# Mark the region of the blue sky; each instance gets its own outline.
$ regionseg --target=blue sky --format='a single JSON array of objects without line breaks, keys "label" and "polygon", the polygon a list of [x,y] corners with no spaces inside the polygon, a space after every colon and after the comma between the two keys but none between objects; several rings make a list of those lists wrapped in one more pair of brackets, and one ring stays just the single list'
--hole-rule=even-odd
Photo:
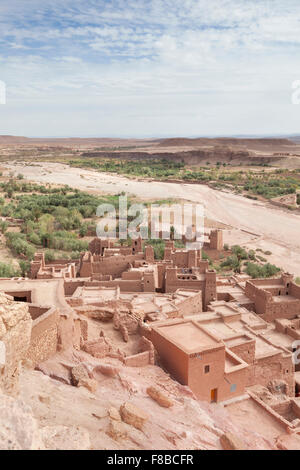
[{"label": "blue sky", "polygon": [[181,136],[300,133],[300,106],[291,105],[292,82],[300,79],[300,2],[296,0],[108,0],[63,0],[0,0],[0,80],[5,82],[7,87],[7,105],[0,105],[0,134],[36,136],[118,136],[122,137]]}]

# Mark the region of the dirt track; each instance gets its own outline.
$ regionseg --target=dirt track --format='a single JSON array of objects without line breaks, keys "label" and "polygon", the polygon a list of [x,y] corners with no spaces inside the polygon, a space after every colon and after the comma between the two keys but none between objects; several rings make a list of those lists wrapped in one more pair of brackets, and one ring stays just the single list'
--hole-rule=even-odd
[{"label": "dirt track", "polygon": [[229,225],[235,229],[225,234],[225,242],[244,244],[254,248],[258,247],[272,252],[272,256],[268,257],[268,261],[272,262],[296,275],[300,275],[300,216],[274,207],[236,195],[215,190],[205,185],[142,181],[129,179],[125,177],[96,172],[92,170],[85,170],[55,163],[38,163],[33,166],[26,164],[13,164],[5,165],[11,172],[23,174],[26,179],[43,183],[66,184],[79,189],[102,193],[116,194],[124,191],[142,198],[154,200],[172,198],[180,199],[203,204],[205,211],[205,215],[209,218]]}]

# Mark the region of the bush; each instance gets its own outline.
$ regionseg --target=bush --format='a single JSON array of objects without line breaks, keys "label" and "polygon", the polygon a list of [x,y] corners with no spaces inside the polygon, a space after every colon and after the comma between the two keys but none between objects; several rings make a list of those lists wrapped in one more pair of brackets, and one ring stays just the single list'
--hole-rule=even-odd
[{"label": "bush", "polygon": [[24,234],[10,232],[6,234],[7,245],[8,247],[17,254],[25,256],[28,260],[32,260],[34,256],[35,252],[34,247],[27,242]]},{"label": "bush", "polygon": [[249,250],[248,255],[249,259],[251,259],[253,261],[257,260],[256,259],[256,254],[254,250]]},{"label": "bush", "polygon": [[202,258],[203,260],[207,260],[211,266],[212,263],[212,259],[208,256],[206,252],[202,251]]},{"label": "bush", "polygon": [[30,262],[22,260],[18,262],[20,267],[22,277],[26,277],[30,272],[31,267]]},{"label": "bush", "polygon": [[28,239],[32,244],[37,245],[42,245],[42,243],[41,239],[37,233],[33,232],[28,235]]},{"label": "bush", "polygon": [[245,249],[244,249],[238,245],[233,245],[231,249],[232,253],[236,255],[239,260],[244,260],[248,259],[248,255]]},{"label": "bush", "polygon": [[165,244],[164,240],[158,239],[149,239],[151,240],[147,240],[147,245],[149,245],[153,246],[154,251],[154,255],[155,259],[163,259],[164,255]]},{"label": "bush", "polygon": [[0,278],[8,278],[15,277],[19,276],[19,273],[12,267],[14,266],[1,262],[0,263]]},{"label": "bush", "polygon": [[236,270],[238,270],[240,266],[240,262],[238,258],[235,254],[232,255],[227,257],[220,265],[222,268],[225,267],[230,268]]},{"label": "bush", "polygon": [[266,263],[266,264],[262,266],[254,263],[248,262],[247,265],[246,269],[246,273],[252,278],[268,278],[273,276],[277,274],[280,270],[280,268],[276,267],[276,266],[269,263]]},{"label": "bush", "polygon": [[3,232],[3,235],[6,231],[8,227],[8,223],[4,221],[0,221],[0,230],[2,234]]},{"label": "bush", "polygon": [[55,254],[53,250],[47,250],[45,253],[45,260],[46,262],[50,262],[55,260]]}]

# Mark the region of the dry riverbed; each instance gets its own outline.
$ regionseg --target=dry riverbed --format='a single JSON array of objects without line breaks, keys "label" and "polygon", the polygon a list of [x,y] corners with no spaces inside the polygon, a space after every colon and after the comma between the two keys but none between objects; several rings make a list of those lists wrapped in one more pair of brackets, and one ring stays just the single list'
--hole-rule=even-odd
[{"label": "dry riverbed", "polygon": [[4,165],[8,171],[16,175],[20,173],[27,180],[43,183],[60,184],[67,184],[73,188],[96,193],[117,194],[123,191],[143,199],[155,200],[162,199],[177,199],[202,204],[204,208],[206,217],[232,227],[232,229],[225,231],[225,241],[231,245],[236,243],[251,248],[260,248],[264,251],[271,251],[273,255],[267,256],[267,260],[297,275],[300,275],[300,216],[262,202],[251,200],[238,195],[213,189],[201,184],[174,183],[143,181],[127,178],[122,176],[96,172],[96,171],[70,167],[66,165],[57,163],[43,163],[39,162],[34,164],[12,162]]}]

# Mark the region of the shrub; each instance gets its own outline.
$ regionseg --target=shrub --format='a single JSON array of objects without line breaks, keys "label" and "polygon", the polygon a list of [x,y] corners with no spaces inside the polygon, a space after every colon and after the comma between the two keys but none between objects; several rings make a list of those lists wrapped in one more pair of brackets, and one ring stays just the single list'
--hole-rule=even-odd
[{"label": "shrub", "polygon": [[246,273],[252,278],[266,278],[271,277],[277,274],[280,270],[280,268],[276,267],[276,266],[269,263],[267,263],[262,266],[259,265],[254,263],[248,262],[247,265],[246,269]]},{"label": "shrub", "polygon": [[30,272],[30,268],[31,268],[30,262],[24,260],[20,260],[19,263],[20,268],[22,277],[26,277]]},{"label": "shrub", "polygon": [[10,249],[16,253],[16,254],[25,256],[28,260],[32,260],[34,256],[35,252],[34,247],[27,242],[24,234],[9,232],[6,236],[7,244]]},{"label": "shrub", "polygon": [[37,233],[33,232],[28,235],[28,240],[35,245],[42,245],[42,243],[41,239]]},{"label": "shrub", "polygon": [[0,277],[2,278],[6,278],[17,277],[19,274],[13,267],[12,265],[1,262],[0,263]]},{"label": "shrub", "polygon": [[236,254],[234,254],[232,255],[227,257],[220,265],[221,267],[225,267],[230,268],[235,270],[240,268],[240,262]]},{"label": "shrub", "polygon": [[53,250],[47,250],[45,253],[45,260],[46,262],[50,262],[55,260],[55,254]]},{"label": "shrub", "polygon": [[3,235],[6,231],[8,227],[8,223],[4,221],[0,221],[0,230],[2,234],[3,232]]},{"label": "shrub", "polygon": [[248,259],[248,255],[245,249],[244,249],[238,245],[233,245],[231,249],[232,253],[236,255],[239,260],[243,260]]}]

